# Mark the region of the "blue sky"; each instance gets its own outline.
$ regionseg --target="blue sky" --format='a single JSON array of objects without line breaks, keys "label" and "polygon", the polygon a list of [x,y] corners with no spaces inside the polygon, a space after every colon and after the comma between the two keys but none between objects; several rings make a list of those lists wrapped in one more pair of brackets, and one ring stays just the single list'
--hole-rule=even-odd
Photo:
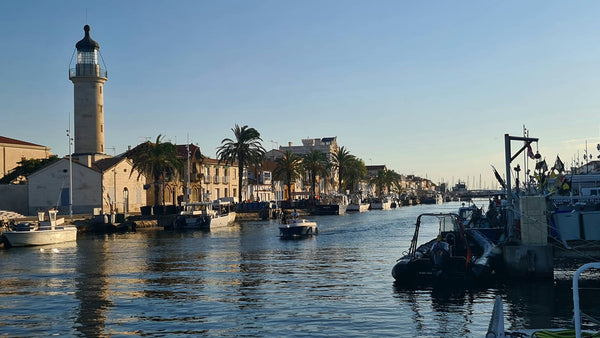
[{"label": "blue sky", "polygon": [[187,136],[212,158],[222,139],[231,136],[235,123],[257,128],[267,149],[308,138],[337,136],[338,142],[367,164],[383,164],[402,174],[412,174],[451,184],[466,180],[471,188],[496,185],[490,165],[504,169],[504,134],[523,136],[523,125],[541,142],[535,147],[551,165],[558,154],[567,165],[584,154],[587,140],[589,153],[596,156],[600,133],[598,111],[600,104],[600,46],[598,42],[600,1],[264,1],[6,1],[0,2],[0,108],[2,115],[0,135],[47,146],[60,157],[67,154],[68,113],[73,111],[73,87],[67,74],[75,43],[83,37],[83,25],[90,24],[92,38],[98,42],[110,78],[104,86],[106,146],[120,152],[161,134],[173,142],[186,143]]}]

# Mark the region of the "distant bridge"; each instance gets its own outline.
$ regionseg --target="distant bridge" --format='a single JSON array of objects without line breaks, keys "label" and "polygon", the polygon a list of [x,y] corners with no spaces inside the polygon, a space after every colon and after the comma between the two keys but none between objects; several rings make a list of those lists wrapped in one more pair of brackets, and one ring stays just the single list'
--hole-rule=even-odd
[{"label": "distant bridge", "polygon": [[451,195],[455,195],[461,198],[461,199],[478,198],[486,198],[491,197],[495,195],[501,195],[505,194],[505,191],[501,190],[488,190],[484,189],[482,190],[468,190],[457,192],[450,192]]}]

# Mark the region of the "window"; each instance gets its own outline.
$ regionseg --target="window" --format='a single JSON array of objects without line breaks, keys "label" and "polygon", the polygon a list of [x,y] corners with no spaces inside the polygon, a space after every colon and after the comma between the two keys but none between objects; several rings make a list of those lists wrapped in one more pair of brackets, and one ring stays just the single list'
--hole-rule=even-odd
[{"label": "window", "polygon": [[97,52],[98,51],[95,50],[91,51],[79,51],[77,55],[77,63],[80,64],[97,64],[98,62]]}]

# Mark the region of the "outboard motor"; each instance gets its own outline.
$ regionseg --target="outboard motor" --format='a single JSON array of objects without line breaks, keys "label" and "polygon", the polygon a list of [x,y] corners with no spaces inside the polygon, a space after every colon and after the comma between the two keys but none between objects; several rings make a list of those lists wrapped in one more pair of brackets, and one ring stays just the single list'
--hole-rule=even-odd
[{"label": "outboard motor", "polygon": [[439,236],[437,241],[431,249],[432,270],[433,276],[436,277],[440,276],[443,272],[444,267],[446,262],[450,259],[450,246],[448,243],[441,241],[441,236]]}]

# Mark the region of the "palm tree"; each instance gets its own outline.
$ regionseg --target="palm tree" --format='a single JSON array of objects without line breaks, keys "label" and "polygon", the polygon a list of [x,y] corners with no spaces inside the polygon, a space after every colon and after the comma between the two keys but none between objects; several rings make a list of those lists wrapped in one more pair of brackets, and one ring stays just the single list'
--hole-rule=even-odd
[{"label": "palm tree", "polygon": [[343,182],[344,188],[351,191],[351,193],[355,193],[358,188],[360,182],[365,179],[367,172],[364,162],[360,159],[354,157],[348,161],[345,167]]},{"label": "palm tree", "polygon": [[311,198],[314,199],[316,192],[316,177],[327,177],[329,174],[330,164],[328,159],[327,154],[321,151],[313,149],[307,154],[303,156],[303,165],[305,170],[310,177],[311,187]]},{"label": "palm tree", "polygon": [[292,153],[289,150],[284,153],[283,157],[276,160],[276,166],[273,172],[274,180],[283,180],[285,185],[287,186],[287,191],[288,201],[292,202],[291,201],[291,184],[296,180],[302,177],[304,173],[302,162],[302,158],[296,154]]},{"label": "palm tree", "polygon": [[217,149],[217,154],[219,161],[223,161],[232,165],[237,161],[238,167],[238,201],[242,202],[242,194],[243,172],[245,166],[255,165],[258,166],[262,161],[265,151],[261,143],[262,140],[260,134],[257,130],[246,125],[242,127],[235,123],[235,127],[231,129],[234,133],[235,139],[226,138],[221,141],[221,145]]},{"label": "palm tree", "polygon": [[182,161],[178,158],[178,154],[176,146],[169,142],[163,142],[159,133],[155,143],[147,142],[141,146],[137,152],[132,156],[133,164],[131,174],[136,170],[138,173],[138,181],[143,173],[147,179],[152,179],[151,183],[160,187],[154,189],[154,205],[159,205],[160,190],[162,186],[160,183],[171,180],[177,175],[182,176],[184,166]]},{"label": "palm tree", "polygon": [[339,148],[333,153],[332,160],[332,166],[337,169],[338,183],[338,192],[344,192],[343,182],[346,177],[344,176],[346,171],[351,163],[350,162],[355,159],[355,156],[350,154],[348,150],[343,146]]},{"label": "palm tree", "polygon": [[380,197],[383,195],[384,187],[389,192],[391,188],[395,183],[401,179],[401,175],[392,170],[382,169],[378,171],[376,176],[371,178],[370,183],[375,185]]}]

